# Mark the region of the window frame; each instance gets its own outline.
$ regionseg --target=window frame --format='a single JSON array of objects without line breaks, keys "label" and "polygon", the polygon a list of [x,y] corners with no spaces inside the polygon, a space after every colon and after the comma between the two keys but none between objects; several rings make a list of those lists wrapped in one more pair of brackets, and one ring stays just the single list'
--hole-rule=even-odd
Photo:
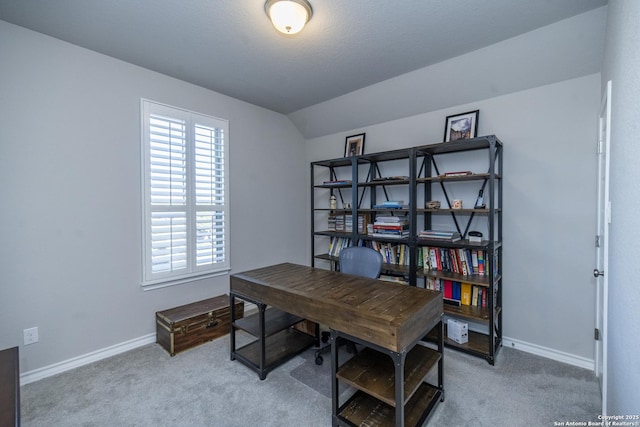
[{"label": "window frame", "polygon": [[[230,271],[230,251],[229,247],[230,237],[229,196],[229,128],[227,120],[141,98],[141,152],[142,163],[141,167],[142,241],[142,273],[141,286],[146,290],[160,288],[226,274]],[[152,192],[151,175],[151,132],[150,128],[151,118],[154,114],[185,122],[184,146],[185,150],[186,198],[183,208],[164,205],[152,204],[151,199]],[[222,202],[205,205],[196,203],[195,171],[196,167],[195,150],[196,126],[211,128],[222,132],[222,165],[223,171]],[[162,272],[153,272],[152,247],[152,223],[151,216],[153,212],[170,212],[184,212],[186,217],[186,267]],[[210,213],[221,212],[223,216],[223,261],[198,266],[196,256],[198,241],[196,237],[198,229],[198,212],[205,209]]]}]

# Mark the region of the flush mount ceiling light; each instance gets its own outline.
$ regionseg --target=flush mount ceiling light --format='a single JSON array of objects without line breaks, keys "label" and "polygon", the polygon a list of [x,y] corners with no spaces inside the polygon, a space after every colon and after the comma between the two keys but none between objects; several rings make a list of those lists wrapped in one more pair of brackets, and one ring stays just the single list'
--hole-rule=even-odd
[{"label": "flush mount ceiling light", "polygon": [[267,15],[271,20],[275,28],[279,31],[285,34],[295,34],[302,30],[305,24],[311,19],[313,12],[310,3],[306,0],[267,0],[265,4],[265,11]]}]

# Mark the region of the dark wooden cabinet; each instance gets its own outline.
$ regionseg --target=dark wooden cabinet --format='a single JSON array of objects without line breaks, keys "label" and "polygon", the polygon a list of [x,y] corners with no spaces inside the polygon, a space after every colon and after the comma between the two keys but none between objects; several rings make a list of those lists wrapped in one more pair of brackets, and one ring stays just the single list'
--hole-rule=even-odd
[{"label": "dark wooden cabinet", "polygon": [[0,426],[20,426],[20,379],[19,356],[19,351],[18,346],[0,351]]}]

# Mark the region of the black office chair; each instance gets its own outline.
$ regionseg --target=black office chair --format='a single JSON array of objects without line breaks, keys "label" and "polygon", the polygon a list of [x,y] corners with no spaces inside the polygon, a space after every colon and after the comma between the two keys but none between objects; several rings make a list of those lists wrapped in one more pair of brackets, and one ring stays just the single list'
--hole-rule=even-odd
[{"label": "black office chair", "polygon": [[[341,273],[356,275],[376,279],[379,277],[382,269],[383,261],[382,255],[377,251],[368,247],[358,246],[351,246],[341,250],[339,256],[339,268]],[[318,366],[324,362],[321,354],[330,350],[330,345],[326,345],[315,352],[315,361]],[[355,353],[356,349],[355,344],[347,341],[347,345],[350,352]]]}]

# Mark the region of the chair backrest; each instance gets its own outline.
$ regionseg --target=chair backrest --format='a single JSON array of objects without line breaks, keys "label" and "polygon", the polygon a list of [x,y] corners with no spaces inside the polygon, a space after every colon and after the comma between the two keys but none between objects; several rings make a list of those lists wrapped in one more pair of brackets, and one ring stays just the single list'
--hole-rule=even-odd
[{"label": "chair backrest", "polygon": [[375,250],[367,247],[359,246],[346,247],[340,251],[339,258],[340,271],[343,273],[357,275],[377,279],[381,272],[383,261],[381,254]]}]

